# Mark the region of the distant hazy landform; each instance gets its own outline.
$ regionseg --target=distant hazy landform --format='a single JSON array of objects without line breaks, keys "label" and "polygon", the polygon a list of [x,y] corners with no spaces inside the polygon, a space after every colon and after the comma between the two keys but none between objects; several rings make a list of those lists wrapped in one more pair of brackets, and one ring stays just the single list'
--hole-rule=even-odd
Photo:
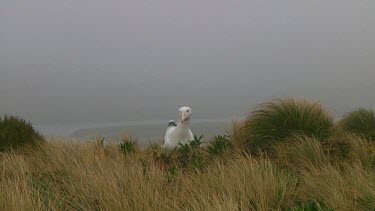
[{"label": "distant hazy landform", "polygon": [[[57,134],[61,136],[68,136],[83,139],[91,139],[97,137],[98,135],[112,141],[120,141],[121,137],[126,134],[137,138],[138,144],[143,145],[148,144],[150,140],[154,141],[162,139],[168,124],[168,120],[145,120],[143,121],[113,122],[111,123],[98,123],[92,124],[89,123],[46,126],[41,125],[36,127],[44,134],[48,136],[49,134],[53,135]],[[195,135],[204,135],[205,138],[209,138],[213,136],[224,132],[233,118],[210,118],[208,119],[192,119],[190,126],[191,129]]]}]

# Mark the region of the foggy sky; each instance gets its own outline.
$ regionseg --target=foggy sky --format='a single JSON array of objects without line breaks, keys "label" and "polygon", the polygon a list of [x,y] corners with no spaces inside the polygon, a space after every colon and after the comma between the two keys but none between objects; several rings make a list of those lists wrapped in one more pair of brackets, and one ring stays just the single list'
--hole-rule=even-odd
[{"label": "foggy sky", "polygon": [[375,108],[375,1],[331,0],[304,1],[300,0],[257,0],[214,0],[184,1],[168,0],[78,0],[0,0],[0,115],[6,113],[20,116],[36,123],[170,119],[176,117],[178,107],[185,105],[192,107],[194,118],[223,117],[245,114],[257,104],[276,97],[297,96],[320,101],[337,116],[360,106]]}]

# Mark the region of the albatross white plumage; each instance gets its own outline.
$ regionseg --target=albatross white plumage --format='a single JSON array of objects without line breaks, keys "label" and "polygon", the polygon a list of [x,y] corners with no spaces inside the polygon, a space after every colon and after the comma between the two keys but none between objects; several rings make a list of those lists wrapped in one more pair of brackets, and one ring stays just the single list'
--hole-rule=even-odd
[{"label": "albatross white plumage", "polygon": [[188,143],[188,141],[190,141],[194,140],[194,136],[192,132],[189,127],[189,125],[190,117],[192,113],[191,108],[187,107],[181,107],[179,110],[180,114],[180,118],[178,123],[177,124],[172,120],[168,123],[168,127],[165,134],[164,139],[164,141],[162,147],[167,148],[175,148],[179,146],[178,144],[179,142],[183,144]]}]

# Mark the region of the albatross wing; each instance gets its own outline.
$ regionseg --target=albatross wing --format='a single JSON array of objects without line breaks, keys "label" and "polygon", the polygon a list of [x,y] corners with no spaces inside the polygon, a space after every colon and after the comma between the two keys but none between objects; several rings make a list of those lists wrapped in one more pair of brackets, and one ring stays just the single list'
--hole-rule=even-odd
[{"label": "albatross wing", "polygon": [[162,147],[173,147],[169,145],[173,144],[171,143],[171,139],[170,135],[173,130],[177,127],[177,124],[172,120],[170,120],[164,136]]},{"label": "albatross wing", "polygon": [[172,120],[170,120],[168,124],[168,127],[175,127],[178,125]]}]

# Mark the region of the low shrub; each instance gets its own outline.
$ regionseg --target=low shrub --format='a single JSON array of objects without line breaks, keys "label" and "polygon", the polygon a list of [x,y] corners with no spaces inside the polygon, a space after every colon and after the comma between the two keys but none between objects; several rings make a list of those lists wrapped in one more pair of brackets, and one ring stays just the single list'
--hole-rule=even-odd
[{"label": "low shrub", "polygon": [[27,145],[34,145],[38,143],[43,142],[44,140],[43,136],[36,131],[31,124],[20,118],[12,116],[5,116],[2,120],[0,117],[0,151],[4,151],[10,149],[17,149],[22,146]]}]

